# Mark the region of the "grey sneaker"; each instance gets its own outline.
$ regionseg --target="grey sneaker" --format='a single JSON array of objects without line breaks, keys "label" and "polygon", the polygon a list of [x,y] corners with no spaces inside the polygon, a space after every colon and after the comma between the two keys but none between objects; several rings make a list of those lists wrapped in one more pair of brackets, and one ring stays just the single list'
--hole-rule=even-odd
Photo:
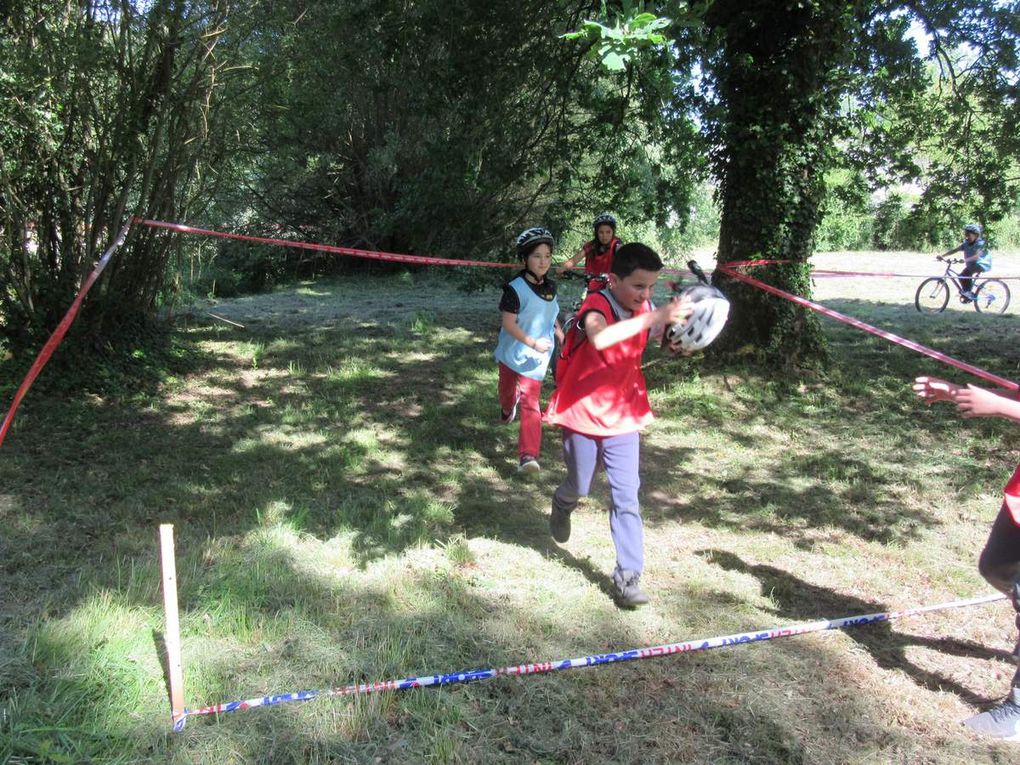
[{"label": "grey sneaker", "polygon": [[549,523],[551,533],[556,542],[561,543],[565,543],[569,540],[571,531],[570,512],[559,508],[554,498],[552,504],[551,513]]},{"label": "grey sneaker", "polygon": [[521,457],[517,472],[520,474],[535,474],[540,472],[540,466],[535,457],[529,455],[525,455]]},{"label": "grey sneaker", "polygon": [[964,724],[972,730],[981,735],[1007,741],[1020,741],[1020,687],[1013,687],[1010,693],[1003,702],[987,711],[965,720]]},{"label": "grey sneaker", "polygon": [[648,596],[639,588],[640,574],[629,570],[616,569],[613,575],[615,587],[615,600],[620,607],[635,608],[647,604],[649,600]]}]

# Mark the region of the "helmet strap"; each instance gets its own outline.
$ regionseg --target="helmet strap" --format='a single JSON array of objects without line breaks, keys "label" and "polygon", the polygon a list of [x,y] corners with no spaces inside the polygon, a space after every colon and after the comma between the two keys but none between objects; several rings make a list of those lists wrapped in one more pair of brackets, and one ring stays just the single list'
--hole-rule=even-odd
[{"label": "helmet strap", "polygon": [[540,284],[544,281],[544,277],[540,277],[532,271],[525,264],[524,269],[526,275],[532,277],[532,278],[536,284]]}]

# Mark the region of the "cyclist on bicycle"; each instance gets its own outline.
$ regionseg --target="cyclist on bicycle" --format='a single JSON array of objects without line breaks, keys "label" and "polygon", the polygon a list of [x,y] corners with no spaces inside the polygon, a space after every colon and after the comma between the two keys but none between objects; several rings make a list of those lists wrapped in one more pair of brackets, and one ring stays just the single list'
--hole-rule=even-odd
[{"label": "cyclist on bicycle", "polygon": [[970,223],[963,227],[964,241],[958,246],[940,255],[939,260],[961,251],[964,255],[964,268],[960,273],[958,277],[961,288],[961,298],[968,302],[976,299],[972,286],[974,276],[987,271],[991,268],[991,255],[986,246],[985,240],[981,236],[981,228],[978,224]]}]

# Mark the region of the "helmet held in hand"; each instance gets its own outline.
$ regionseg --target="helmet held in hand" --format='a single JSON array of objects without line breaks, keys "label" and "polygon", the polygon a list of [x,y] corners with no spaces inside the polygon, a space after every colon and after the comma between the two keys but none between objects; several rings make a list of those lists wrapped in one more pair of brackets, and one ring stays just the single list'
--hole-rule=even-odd
[{"label": "helmet held in hand", "polygon": [[691,352],[704,349],[720,334],[728,318],[730,307],[730,303],[720,290],[713,286],[704,284],[699,284],[682,288],[678,293],[681,298],[685,298],[693,304],[693,313],[684,321],[671,325],[665,333],[665,340],[671,344],[678,343],[682,350]]}]

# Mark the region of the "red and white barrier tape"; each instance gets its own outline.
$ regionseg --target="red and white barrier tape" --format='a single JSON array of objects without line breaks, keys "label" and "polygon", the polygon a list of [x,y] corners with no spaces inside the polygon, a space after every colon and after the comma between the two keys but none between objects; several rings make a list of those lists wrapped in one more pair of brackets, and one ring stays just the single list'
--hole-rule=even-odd
[{"label": "red and white barrier tape", "polygon": [[[942,274],[934,274],[930,273],[918,274],[909,274],[885,272],[869,272],[847,271],[823,269],[811,269],[811,278],[822,277],[870,277],[893,278],[917,278],[922,279],[934,276],[942,276]],[[987,276],[988,272],[983,272],[980,274],[975,274],[976,278],[995,278],[1003,281],[1020,279],[1020,276]]]},{"label": "red and white barrier tape", "polygon": [[717,264],[717,268],[729,277],[748,284],[771,294],[778,296],[831,318],[925,355],[973,375],[1000,387],[1010,390],[1019,390],[1020,386],[1016,383],[949,356],[933,349],[876,327],[794,294],[780,289],[734,270],[741,267],[779,264],[787,261],[765,260],[739,261]]},{"label": "red and white barrier tape", "polygon": [[135,218],[134,222],[142,225],[174,231],[179,233],[198,234],[215,237],[270,245],[281,246],[377,260],[425,265],[465,266],[505,268],[521,268],[521,263],[508,263],[410,255],[378,251],[374,251],[329,245],[230,233],[147,219]]},{"label": "red and white barrier tape", "polygon": [[[93,271],[85,281],[71,306],[44,346],[18,389],[0,430],[1,446],[22,400],[34,381],[63,339],[89,290],[124,240],[133,223],[177,232],[352,256],[362,258],[415,264],[503,268],[519,268],[521,264],[409,255],[230,233],[180,224],[135,217],[122,228]],[[718,263],[717,268],[729,276],[847,324],[943,362],[1001,387],[1013,390],[1020,389],[1017,384],[910,340],[895,335],[796,295],[779,289],[734,270],[735,268],[784,263],[775,259]],[[904,274],[830,271],[814,271],[812,275],[831,276],[913,276]],[[691,272],[676,269],[663,269],[667,273],[687,275]]]},{"label": "red and white barrier tape", "polygon": [[19,405],[30,387],[63,339],[74,320],[86,295],[107,265],[115,252],[123,243],[131,226],[130,222],[123,226],[110,246],[104,253],[96,266],[86,279],[70,307],[38,355],[18,389],[0,429],[0,444],[1,446],[13,421]]}]

